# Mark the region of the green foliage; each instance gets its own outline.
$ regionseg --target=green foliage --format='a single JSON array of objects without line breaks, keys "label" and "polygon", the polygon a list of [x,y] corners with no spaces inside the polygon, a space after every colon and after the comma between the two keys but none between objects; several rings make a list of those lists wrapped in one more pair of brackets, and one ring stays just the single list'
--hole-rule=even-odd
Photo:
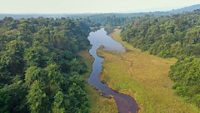
[{"label": "green foliage", "polygon": [[37,45],[39,46],[34,46],[29,48],[28,50],[27,48],[24,56],[25,61],[26,61],[28,66],[35,65],[33,66],[44,67],[45,65],[47,64],[45,64],[47,60],[47,56],[46,56],[48,53],[48,49],[44,47]]},{"label": "green foliage", "polygon": [[135,47],[139,48],[144,51],[148,51],[154,55],[158,55],[162,57],[176,57],[192,55],[199,56],[200,54],[198,49],[200,48],[199,44],[200,42],[200,24],[199,20],[200,18],[199,13],[200,11],[195,11],[195,12],[177,15],[167,16],[158,17],[150,16],[139,17],[134,19],[132,23],[123,28],[122,33],[123,40],[128,42],[132,44]]},{"label": "green foliage", "polygon": [[187,101],[195,103],[199,108],[200,106],[200,97],[199,99],[200,92],[200,88],[199,90],[200,84],[199,85],[200,81],[200,58],[196,58],[190,57],[192,58],[186,58],[182,60],[179,60],[175,65],[171,67],[170,75],[169,76],[175,83],[175,85],[173,87],[176,91],[177,94],[185,98]]},{"label": "green foliage", "polygon": [[65,109],[63,106],[64,98],[64,94],[60,91],[58,91],[55,96],[54,99],[55,97],[52,109],[53,113],[64,113]]},{"label": "green foliage", "polygon": [[7,82],[9,83],[13,75],[14,77],[17,74],[22,74],[22,71],[23,73],[25,63],[23,59],[23,55],[25,47],[25,42],[23,41],[17,40],[13,40],[9,42],[5,45],[5,47],[6,45],[5,50],[0,51],[0,76],[1,74],[0,80],[2,83]]},{"label": "green foliage", "polygon": [[45,93],[42,88],[45,86],[42,86],[40,82],[36,80],[37,81],[35,81],[31,84],[30,89],[27,96],[27,102],[29,103],[30,107],[30,109],[31,113],[39,113],[48,112],[47,101],[48,103],[48,98],[46,94]]},{"label": "green foliage", "polygon": [[26,71],[25,78],[25,82],[28,87],[30,87],[31,86],[33,82],[37,80],[41,82],[46,82],[44,81],[48,78],[46,78],[46,74],[44,70],[41,68],[34,66],[29,67]]},{"label": "green foliage", "polygon": [[81,20],[74,20],[63,18],[59,19],[45,18],[34,18],[14,20],[13,18],[8,17],[0,22],[0,62],[0,112],[3,113],[74,113],[88,113],[88,100],[85,88],[85,84],[80,75],[86,72],[87,68],[82,59],[78,54],[79,51],[89,48],[89,43],[87,37],[91,28]]},{"label": "green foliage", "polygon": [[27,94],[27,90],[25,86],[22,81],[14,81],[16,82],[10,85],[6,85],[2,88],[0,90],[0,109],[1,107],[0,112],[3,113],[14,113],[12,112],[19,113],[27,113],[28,111],[28,110],[25,97]]},{"label": "green foliage", "polygon": [[87,17],[89,18],[91,22],[89,22],[93,24],[91,25],[92,27],[97,26],[107,26],[105,25],[114,26],[122,26],[126,24],[131,21],[133,16],[124,15],[122,14],[123,15],[119,14],[96,14],[98,15],[94,15]]},{"label": "green foliage", "polygon": [[135,47],[139,48],[144,51],[148,51],[152,54],[157,55],[163,57],[175,57],[179,59],[177,63],[171,67],[169,77],[173,80],[175,84],[173,87],[178,95],[182,96],[188,101],[194,103],[200,108],[200,84],[199,86],[200,80],[200,58],[199,60],[200,54],[200,10],[192,12],[183,14],[168,16],[157,17],[151,16],[138,17],[130,24],[123,28],[122,33],[123,40],[129,42]]}]

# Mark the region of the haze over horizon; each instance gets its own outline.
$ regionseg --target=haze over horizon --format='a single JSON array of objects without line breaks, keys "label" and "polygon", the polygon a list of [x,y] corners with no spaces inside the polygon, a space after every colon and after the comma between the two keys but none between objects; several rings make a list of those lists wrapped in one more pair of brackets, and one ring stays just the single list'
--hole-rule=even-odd
[{"label": "haze over horizon", "polygon": [[121,12],[123,13],[140,12],[163,11],[170,10],[187,6],[198,4],[200,4],[200,0],[149,0],[146,2],[147,0],[125,0],[121,1],[113,0],[81,0],[83,1],[77,0],[59,0],[59,2],[55,0],[14,0],[0,0],[1,4],[0,5],[0,13],[19,14],[35,13],[40,14],[45,14],[43,13],[51,14],[60,13],[58,14],[67,13],[71,14],[74,13],[106,13]]}]

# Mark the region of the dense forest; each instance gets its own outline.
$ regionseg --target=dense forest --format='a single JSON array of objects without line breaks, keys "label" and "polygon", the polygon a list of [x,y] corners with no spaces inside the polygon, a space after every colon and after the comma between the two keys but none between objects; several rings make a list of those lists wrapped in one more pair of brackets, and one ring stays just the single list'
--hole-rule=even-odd
[{"label": "dense forest", "polygon": [[[86,16],[85,17],[83,16],[82,18],[88,21],[85,21],[90,23],[88,24],[92,27],[94,27],[98,29],[103,26],[107,32],[108,34],[112,32],[114,28],[122,26],[124,26],[128,23],[130,23],[133,17],[133,14],[115,14],[110,13],[106,14],[98,14]],[[135,15],[136,17],[136,14]]]},{"label": "dense forest", "polygon": [[131,23],[124,27],[121,33],[123,40],[133,45],[134,47],[139,48],[143,51],[148,51],[152,54],[167,58],[174,57],[179,58],[176,64],[172,66],[170,72],[169,76],[175,83],[173,87],[178,95],[182,96],[186,101],[194,103],[199,107],[200,107],[200,68],[200,10],[196,10],[189,13],[172,15],[170,16],[162,16],[158,17],[145,15],[147,16],[139,17],[135,18]]},{"label": "dense forest", "polygon": [[80,76],[86,72],[87,68],[82,58],[78,54],[78,52],[88,48],[89,44],[87,37],[90,31],[90,27],[81,20],[73,20],[65,18],[58,19],[50,18],[38,18],[20,19],[16,20],[10,17],[7,17],[0,21],[0,112],[3,113],[74,113],[87,113],[89,108],[88,100],[84,85],[85,84],[83,80]]},{"label": "dense forest", "polygon": [[0,20],[0,113],[89,113],[89,107],[88,96],[85,87],[85,82],[81,75],[85,74],[87,70],[87,67],[82,57],[78,53],[89,48],[89,42],[87,37],[92,28],[95,30],[103,25],[109,34],[115,27],[123,27],[121,34],[124,41],[126,41],[135,47],[139,48],[143,51],[149,51],[151,54],[166,58],[170,58],[174,57],[178,59],[177,63],[170,68],[169,76],[174,83],[173,88],[177,94],[184,98],[186,101],[196,104],[200,109],[200,25],[200,9],[192,12],[172,15],[154,15],[139,14],[134,16],[127,14],[98,14],[85,16],[81,19],[78,19],[82,16],[67,18],[45,18],[41,17],[35,18],[27,18],[15,19],[11,17],[6,17]]}]

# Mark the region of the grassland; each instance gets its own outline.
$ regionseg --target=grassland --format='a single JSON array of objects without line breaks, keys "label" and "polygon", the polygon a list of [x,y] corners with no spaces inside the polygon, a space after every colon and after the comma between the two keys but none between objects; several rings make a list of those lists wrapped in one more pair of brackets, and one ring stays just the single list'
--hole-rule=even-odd
[{"label": "grassland", "polygon": [[[101,79],[105,82],[112,88],[120,92],[133,96],[136,100],[140,107],[140,113],[199,113],[198,109],[194,106],[190,104],[185,102],[173,92],[172,87],[173,83],[168,77],[168,73],[171,65],[175,63],[177,59],[165,59],[150,55],[146,52],[142,52],[139,50],[134,48],[129,44],[122,41],[120,35],[120,30],[116,30],[112,33],[112,37],[116,40],[120,42],[127,48],[127,52],[122,54],[116,54],[108,52],[103,51],[99,51],[99,54],[105,58]],[[106,113],[110,113],[109,111]]]},{"label": "grassland", "polygon": [[[104,97],[100,95],[100,93],[91,86],[88,84],[86,84],[86,88],[88,95],[90,107],[90,113],[117,113],[117,107],[113,98],[109,99]],[[84,58],[85,62],[89,68],[88,69],[88,73],[85,74],[85,76],[83,76],[85,80],[87,80],[89,76],[92,69],[92,63],[93,59],[89,54],[87,51],[83,51],[79,53],[81,54],[80,55]]]}]

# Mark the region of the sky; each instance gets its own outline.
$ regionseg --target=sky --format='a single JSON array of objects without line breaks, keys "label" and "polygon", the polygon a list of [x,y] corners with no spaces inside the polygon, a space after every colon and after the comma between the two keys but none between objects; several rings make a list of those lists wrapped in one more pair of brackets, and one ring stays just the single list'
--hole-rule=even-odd
[{"label": "sky", "polygon": [[196,4],[200,4],[200,0],[0,0],[0,13],[18,13],[16,14],[22,13],[26,13],[24,14],[31,13],[57,13],[61,14],[64,13],[70,13],[68,14],[75,13],[103,13],[120,12],[124,13],[133,12],[141,12],[160,11],[174,9],[192,5]]}]

